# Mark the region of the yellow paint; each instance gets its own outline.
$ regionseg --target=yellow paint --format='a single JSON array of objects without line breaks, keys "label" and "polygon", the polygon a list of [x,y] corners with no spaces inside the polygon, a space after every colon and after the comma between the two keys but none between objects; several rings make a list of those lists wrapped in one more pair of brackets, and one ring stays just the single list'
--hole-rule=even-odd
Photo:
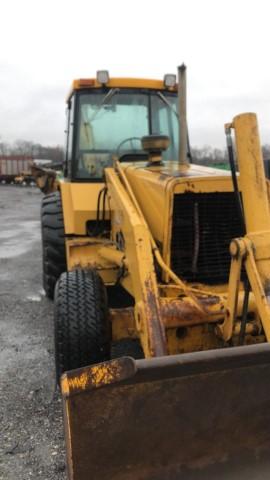
[{"label": "yellow paint", "polygon": [[240,174],[240,185],[244,205],[247,233],[270,230],[270,214],[266,183],[265,179],[264,168],[256,115],[252,113],[248,113],[234,117],[233,124],[235,131],[235,136],[237,152],[237,156]]},{"label": "yellow paint", "polygon": [[[112,212],[112,238],[113,242],[118,231],[123,231],[125,239],[125,257],[127,258],[130,278],[134,297],[136,301],[135,316],[137,328],[141,333],[141,341],[145,356],[153,356],[160,355],[165,345],[165,335],[164,328],[162,324],[158,295],[158,288],[154,268],[151,241],[148,229],[134,202],[123,185],[117,173],[112,169],[106,169],[106,176]],[[156,334],[152,329],[151,324],[153,322],[157,330]],[[151,297],[151,308],[150,305],[150,295]]]},{"label": "yellow paint", "polygon": [[78,388],[84,391],[88,382],[88,376],[86,372],[85,372],[80,375],[79,376],[68,380],[70,390]]},{"label": "yellow paint", "polygon": [[[116,163],[115,168],[105,168],[108,193],[107,215],[109,204],[111,209],[111,239],[82,237],[85,232],[86,221],[96,218],[97,197],[104,184],[88,184],[64,183],[60,186],[62,195],[66,233],[75,237],[66,239],[68,269],[81,268],[96,268],[107,285],[113,284],[118,280],[135,299],[134,320],[127,319],[127,328],[123,327],[123,319],[114,320],[114,336],[118,338],[139,336],[146,357],[161,355],[173,350],[164,328],[165,320],[162,316],[161,307],[161,296],[169,301],[181,295],[183,300],[191,303],[200,310],[200,296],[216,295],[218,299],[215,307],[201,307],[203,318],[202,323],[207,323],[208,316],[215,314],[220,321],[227,305],[227,314],[224,322],[220,327],[219,332],[226,341],[233,337],[234,323],[241,313],[243,301],[243,287],[240,281],[241,265],[235,256],[228,286],[187,285],[170,272],[170,253],[173,199],[175,194],[223,192],[233,192],[231,174],[215,169],[193,165],[186,171],[179,173],[177,162],[172,161],[161,167],[149,167],[141,163]],[[264,179],[261,167],[252,164],[256,162],[260,165],[261,159],[258,153],[258,136],[254,123],[254,119],[249,113],[248,117],[237,116],[233,123],[236,133],[239,165],[240,169],[239,184],[241,185],[248,231],[244,244],[255,246],[255,255],[250,253],[246,263],[253,291],[249,305],[249,311],[256,313],[256,303],[262,315],[267,317],[266,298],[262,301],[258,300],[270,276],[269,255],[270,233],[270,218],[267,191],[263,186]],[[154,257],[161,269],[163,284],[159,286],[155,272]],[[101,381],[105,372],[97,370],[97,382]],[[246,175],[247,154],[252,175]],[[192,347],[188,341],[185,348],[192,351],[197,348],[194,343]],[[270,326],[268,332],[267,319],[263,323],[268,337],[270,338]],[[117,243],[120,232],[123,237],[123,245]],[[232,254],[235,255],[238,247],[232,243]],[[205,348],[209,346],[209,335],[205,341]],[[83,387],[85,379],[76,380]],[[203,348],[204,340],[202,336],[199,349]],[[169,280],[176,284],[166,285]],[[160,253],[155,245],[160,245]],[[254,216],[254,205],[257,212]],[[246,141],[249,145],[247,152]]]},{"label": "yellow paint", "polygon": [[[177,162],[169,162],[169,167],[149,168],[142,168],[142,164],[122,164],[123,170],[130,184],[153,236],[162,246],[162,257],[169,266],[170,263],[171,223],[172,218],[173,198],[174,194],[182,194],[188,191],[196,193],[233,192],[231,176],[228,172],[222,172],[222,176],[220,170],[196,165],[191,165],[188,175],[179,177],[175,176],[178,166]],[[168,282],[167,274],[162,280]]]},{"label": "yellow paint", "polygon": [[[100,191],[105,185],[101,183],[78,183],[62,182],[60,186],[64,216],[65,232],[69,235],[86,235],[86,222],[89,220],[95,220],[96,218],[98,195]],[[106,218],[108,218],[108,206],[107,202],[105,206],[106,210]]]},{"label": "yellow paint", "polygon": [[167,338],[168,342],[169,354],[172,355],[183,353],[188,353],[196,351],[200,351],[218,348],[222,346],[222,342],[217,337],[215,333],[215,325],[205,324],[192,327],[185,327],[174,329],[167,330]]},{"label": "yellow paint", "polygon": [[[111,78],[106,85],[107,88],[135,88],[142,89],[167,90],[177,92],[177,86],[168,89],[164,87],[163,80],[146,79],[134,78]],[[88,79],[83,79],[83,82],[80,78],[73,81],[71,89],[68,95],[67,100],[71,97],[72,93],[77,90],[81,90],[87,88],[101,88],[102,85],[98,82],[96,78],[92,78]],[[85,81],[85,87],[81,84]]]},{"label": "yellow paint", "polygon": [[[247,254],[247,258],[245,262],[245,266],[251,287],[256,301],[256,305],[259,313],[266,337],[267,341],[270,342],[270,293],[269,289],[270,275],[270,256],[263,261],[257,262],[254,256],[254,246],[256,249],[256,244],[252,244],[250,240],[246,239]],[[266,274],[268,269],[268,275]]]},{"label": "yellow paint", "polygon": [[115,378],[115,374],[112,373],[111,367],[108,368],[107,364],[101,364],[97,366],[93,366],[91,369],[92,379],[92,383],[93,383],[97,386],[100,384],[110,384]]},{"label": "yellow paint", "polygon": [[112,326],[112,341],[118,341],[122,339],[131,338],[133,339],[138,337],[138,333],[136,330],[134,311],[133,307],[128,307],[126,308],[110,309],[110,319]]},{"label": "yellow paint", "polygon": [[107,285],[114,285],[117,280],[119,266],[115,263],[106,259],[99,254],[100,250],[103,249],[106,244],[105,239],[84,237],[78,237],[66,240],[66,248],[67,270],[70,271],[78,268],[87,269],[96,269],[104,281]]},{"label": "yellow paint", "polygon": [[247,234],[243,238],[233,240],[230,250],[232,258],[229,282],[229,294],[226,308],[227,312],[223,323],[218,330],[225,340],[231,339],[235,320],[235,312],[238,304],[240,276],[241,269],[244,265],[263,327],[267,341],[270,342],[270,216],[268,192],[266,183],[256,115],[251,113],[236,116],[231,126],[235,131],[237,156],[240,174],[240,182]]},{"label": "yellow paint", "polygon": [[98,387],[102,385],[106,385],[111,383],[115,381],[119,376],[121,367],[117,360],[107,363],[103,363],[87,367],[81,373],[76,376],[70,377],[66,374],[62,376],[61,381],[61,390],[63,395],[67,395],[75,391],[83,391],[90,387]]}]

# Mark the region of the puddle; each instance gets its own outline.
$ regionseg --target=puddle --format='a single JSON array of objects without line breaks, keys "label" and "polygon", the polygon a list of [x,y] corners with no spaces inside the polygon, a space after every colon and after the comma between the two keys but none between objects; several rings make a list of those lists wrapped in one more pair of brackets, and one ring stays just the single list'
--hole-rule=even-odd
[{"label": "puddle", "polygon": [[12,229],[8,230],[7,230],[0,232],[0,240],[5,239],[11,238],[14,234],[14,230]]},{"label": "puddle", "polygon": [[32,246],[35,241],[40,241],[40,221],[22,221],[24,222],[19,222],[14,225],[8,225],[6,229],[0,233],[0,259],[11,258],[22,255],[23,254],[30,250]]}]

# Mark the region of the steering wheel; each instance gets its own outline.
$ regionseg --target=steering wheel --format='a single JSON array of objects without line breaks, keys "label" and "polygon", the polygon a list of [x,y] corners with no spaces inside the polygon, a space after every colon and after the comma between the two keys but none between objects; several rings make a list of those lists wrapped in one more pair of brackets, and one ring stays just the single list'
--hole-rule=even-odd
[{"label": "steering wheel", "polygon": [[[139,141],[140,141],[141,144],[141,139],[140,137],[130,137],[125,139],[117,146],[116,153],[117,157],[119,157],[119,152],[121,148],[125,143],[130,142],[131,148],[132,151],[136,150],[138,149],[134,149],[134,147],[132,143],[134,140]],[[140,144],[140,150],[142,150],[142,148]]]}]

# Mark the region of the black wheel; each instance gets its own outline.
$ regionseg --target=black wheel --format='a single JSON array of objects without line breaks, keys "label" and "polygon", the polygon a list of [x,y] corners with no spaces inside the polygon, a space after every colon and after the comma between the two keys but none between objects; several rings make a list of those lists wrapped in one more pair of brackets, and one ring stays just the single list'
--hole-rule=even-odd
[{"label": "black wheel", "polygon": [[85,270],[75,270],[70,272],[66,272],[62,274],[56,286],[55,293],[55,356],[56,374],[58,382],[63,372],[84,366],[101,362],[110,359],[111,327],[108,312],[106,290],[102,280],[95,270],[83,271]]},{"label": "black wheel", "polygon": [[60,276],[66,269],[65,237],[63,215],[62,205],[60,192],[56,191],[43,197],[41,209],[42,248],[43,260],[43,287],[48,298],[53,299],[55,286],[57,281]]}]

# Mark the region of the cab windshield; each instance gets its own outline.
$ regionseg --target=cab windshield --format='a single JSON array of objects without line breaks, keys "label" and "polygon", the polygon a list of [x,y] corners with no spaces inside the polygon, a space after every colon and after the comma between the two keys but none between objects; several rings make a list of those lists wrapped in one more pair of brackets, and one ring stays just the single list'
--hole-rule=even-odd
[{"label": "cab windshield", "polygon": [[112,159],[114,155],[121,156],[125,154],[143,154],[141,139],[144,135],[157,134],[167,135],[170,139],[170,146],[163,154],[163,160],[177,159],[178,142],[177,95],[169,92],[126,90],[113,88],[105,92],[101,91],[90,93],[83,93],[79,95],[78,116],[78,132],[75,145],[76,165],[75,178],[82,178],[102,179],[104,168],[112,165]]}]

